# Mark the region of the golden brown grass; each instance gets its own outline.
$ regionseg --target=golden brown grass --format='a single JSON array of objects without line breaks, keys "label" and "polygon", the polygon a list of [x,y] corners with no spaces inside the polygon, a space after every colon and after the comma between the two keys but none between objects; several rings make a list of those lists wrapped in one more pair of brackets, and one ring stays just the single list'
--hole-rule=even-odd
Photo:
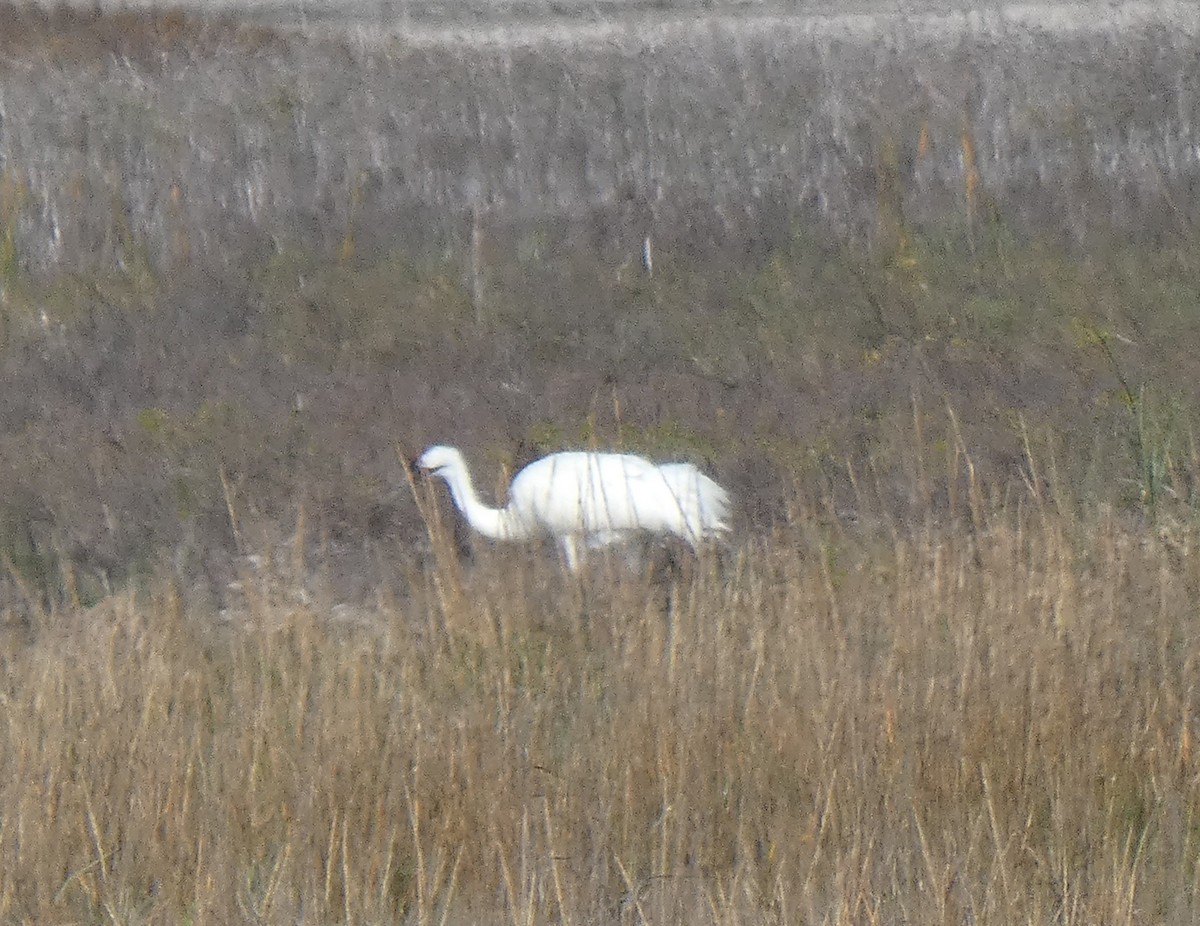
[{"label": "golden brown grass", "polygon": [[1195,921],[1199,855],[1196,667],[1200,565],[1188,533],[1131,528],[1101,514],[1082,525],[1028,504],[913,536],[807,525],[776,532],[670,582],[643,580],[603,566],[579,583],[524,550],[487,552],[466,568],[443,558],[358,622],[329,607],[289,605],[277,586],[249,581],[245,608],[223,624],[187,611],[169,589],[117,596],[89,611],[44,616],[28,635],[4,643],[0,700],[0,917],[4,922],[525,923],[1157,923]]}]

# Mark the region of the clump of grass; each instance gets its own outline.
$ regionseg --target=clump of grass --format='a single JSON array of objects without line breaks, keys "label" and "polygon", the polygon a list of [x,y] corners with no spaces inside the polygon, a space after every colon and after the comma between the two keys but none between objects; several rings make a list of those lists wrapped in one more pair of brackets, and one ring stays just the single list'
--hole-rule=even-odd
[{"label": "clump of grass", "polygon": [[7,301],[7,288],[17,273],[19,264],[16,244],[17,236],[17,226],[28,197],[28,187],[15,171],[6,167],[0,175],[0,226],[4,230],[0,234],[0,283],[5,288],[0,291],[3,301]]},{"label": "clump of grass", "polygon": [[971,517],[914,534],[796,525],[669,579],[650,580],[604,566],[579,583],[524,550],[478,548],[472,564],[457,565],[433,522],[439,564],[409,570],[404,588],[358,613],[273,593],[269,583],[220,623],[187,610],[169,584],[119,595],[92,609],[42,615],[28,639],[3,643],[5,721],[0,738],[0,916],[15,920],[343,922],[848,922],[884,920],[996,923],[1188,920],[1196,916],[1197,785],[1193,542],[1185,534],[1166,542],[1103,514],[1079,524],[1033,498],[996,507],[977,486]]},{"label": "clump of grass", "polygon": [[259,298],[265,313],[268,345],[289,361],[329,366],[395,366],[450,343],[458,336],[473,329],[474,312],[469,294],[448,267],[418,268],[400,255],[391,254],[375,260],[317,264],[297,252],[277,254],[259,276]]}]

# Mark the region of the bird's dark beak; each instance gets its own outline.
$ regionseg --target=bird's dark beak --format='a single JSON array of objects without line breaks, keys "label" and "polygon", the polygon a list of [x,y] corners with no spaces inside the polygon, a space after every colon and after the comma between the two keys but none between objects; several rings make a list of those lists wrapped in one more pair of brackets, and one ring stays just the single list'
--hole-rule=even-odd
[{"label": "bird's dark beak", "polygon": [[411,478],[415,481],[423,480],[428,475],[428,471],[419,465],[419,458],[412,458],[404,461]]}]

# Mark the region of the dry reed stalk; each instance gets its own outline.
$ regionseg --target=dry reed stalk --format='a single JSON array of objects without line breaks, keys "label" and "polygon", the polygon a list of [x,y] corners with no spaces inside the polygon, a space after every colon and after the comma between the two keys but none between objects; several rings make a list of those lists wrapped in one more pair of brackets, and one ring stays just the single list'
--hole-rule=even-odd
[{"label": "dry reed stalk", "polygon": [[[1081,529],[1038,505],[983,512],[912,536],[828,528],[745,546],[722,570],[704,565],[665,594],[644,577],[608,572],[574,582],[551,570],[514,569],[508,553],[479,550],[454,600],[428,582],[411,584],[397,613],[379,613],[389,633],[347,633],[318,611],[258,600],[266,616],[223,626],[183,617],[171,594],[129,594],[38,628],[33,642],[5,641],[0,755],[0,915],[15,920],[221,920],[457,923],[886,921],[1069,922],[1183,922],[1193,918],[1200,847],[1192,832],[1200,802],[1194,734],[1196,630],[1191,591],[1199,569],[1153,533],[1109,517]],[[437,611],[464,629],[486,609],[504,634],[428,633]],[[972,508],[990,505],[985,490],[968,485]],[[794,537],[821,538],[820,555]]]}]

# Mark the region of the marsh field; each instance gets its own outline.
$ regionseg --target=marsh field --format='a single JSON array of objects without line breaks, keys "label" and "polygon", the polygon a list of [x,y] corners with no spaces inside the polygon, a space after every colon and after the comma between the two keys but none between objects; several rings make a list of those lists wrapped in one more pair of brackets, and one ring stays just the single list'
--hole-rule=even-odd
[{"label": "marsh field", "polygon": [[[0,6],[0,923],[1167,924],[1200,922],[1200,762],[1196,750],[1200,640],[1200,9],[1133,2],[865,13],[855,8],[505,8],[505,16],[406,6],[386,29],[281,24],[279,16]],[[433,441],[461,445],[485,494],[499,499],[517,466],[560,447],[618,448],[698,463],[737,497],[737,528],[729,543],[700,557],[660,547],[640,571],[600,556],[573,578],[547,548],[473,541],[438,487],[410,481],[403,461]]]}]

